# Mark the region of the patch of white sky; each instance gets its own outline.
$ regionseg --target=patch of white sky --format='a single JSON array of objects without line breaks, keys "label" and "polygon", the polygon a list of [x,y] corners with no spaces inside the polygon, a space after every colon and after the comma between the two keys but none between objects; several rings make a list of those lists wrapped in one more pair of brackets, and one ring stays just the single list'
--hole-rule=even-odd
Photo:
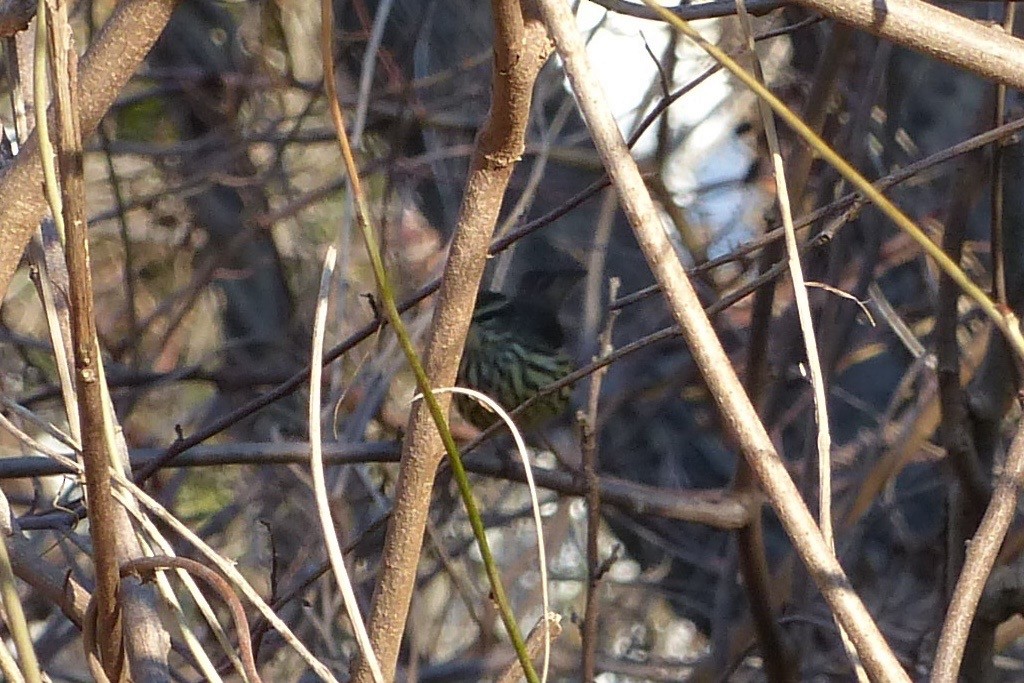
[{"label": "patch of white sky", "polygon": [[[766,198],[756,185],[728,181],[743,179],[753,160],[753,150],[734,133],[740,111],[730,104],[736,99],[735,83],[721,71],[693,89],[670,107],[668,118],[673,149],[668,153],[663,169],[663,180],[675,200],[710,237],[709,257],[716,257],[751,237],[751,226],[745,217],[757,214]],[[655,106],[662,96],[660,77],[651,53],[663,63],[672,36],[664,23],[616,14],[586,0],[580,2],[577,17],[580,28],[588,37],[588,53],[595,70],[602,75],[602,83],[624,135],[632,133],[643,116]],[[682,39],[676,45],[677,64],[669,87],[674,90],[691,81],[714,63],[694,42]],[[658,125],[653,125],[632,149],[637,159],[648,159],[657,151]],[[720,39],[723,20],[713,19],[693,23],[710,42]],[[700,191],[711,185],[714,189]],[[677,4],[672,0],[662,4]]]}]

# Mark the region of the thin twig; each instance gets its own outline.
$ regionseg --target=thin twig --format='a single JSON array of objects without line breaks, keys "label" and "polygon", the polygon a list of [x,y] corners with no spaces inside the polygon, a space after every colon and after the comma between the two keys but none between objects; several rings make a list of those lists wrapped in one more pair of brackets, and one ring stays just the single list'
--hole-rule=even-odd
[{"label": "thin twig", "polygon": [[394,0],[383,0],[376,5],[376,13],[368,41],[364,52],[358,88],[358,98],[355,110],[355,120],[353,124],[352,143],[355,148],[361,149],[363,145],[362,138],[369,106],[376,64],[388,19],[390,15]]},{"label": "thin twig", "polygon": [[[601,501],[598,475],[597,438],[598,413],[601,385],[606,371],[607,365],[592,375],[588,392],[587,412],[580,411],[577,415],[577,421],[581,427],[582,437],[582,466],[585,485],[587,509],[587,543],[586,548],[587,570],[587,589],[583,621],[581,655],[581,672],[583,682],[588,683],[594,680],[596,673],[595,667],[598,633],[598,603],[597,596],[603,572],[599,554],[599,537],[601,514]],[[600,336],[598,350],[599,355],[609,355],[612,351],[612,334],[618,311],[609,311],[604,330]],[[616,300],[620,280],[612,278],[609,288],[609,300]]]},{"label": "thin twig", "polygon": [[[991,189],[990,196],[992,279],[995,299],[1004,306],[1008,305],[1006,286],[1005,268],[1003,210],[1003,181],[1004,177],[1003,154],[1003,145],[996,145],[993,150],[991,161]],[[1007,88],[1005,84],[997,83],[995,91],[995,108],[993,116],[993,125],[997,128],[1004,124]],[[1014,32],[1014,24],[1016,13],[1016,2],[1003,2],[1004,16],[1002,25],[1003,31],[1012,36]]]},{"label": "thin twig", "polygon": [[[507,427],[513,437],[526,480],[530,497],[530,503],[537,540],[538,565],[542,602],[542,614],[550,614],[550,607],[548,569],[540,503],[534,476],[534,469],[529,460],[528,450],[522,434],[506,410],[492,398],[476,390],[460,387],[450,387],[435,389],[436,393],[457,393],[469,396],[482,403],[491,411],[498,415],[499,421]],[[545,633],[542,670],[540,681],[546,683],[549,673],[552,636],[549,625],[545,622]],[[423,396],[417,395],[413,400],[419,400]],[[527,669],[527,678],[531,677]],[[524,648],[528,654],[528,648]]]},{"label": "thin twig", "polygon": [[[158,574],[156,578],[161,595],[173,611],[175,620],[180,629],[189,651],[195,659],[197,668],[209,680],[214,683],[219,683],[221,680],[215,666],[188,622],[176,594],[166,576]],[[244,675],[244,667],[233,645],[208,600],[190,575],[185,570],[176,570],[179,578],[194,601],[214,637],[220,645],[231,664],[239,674]],[[149,517],[141,513],[137,506],[127,508],[135,521],[141,528],[144,535],[149,537],[144,549],[145,556],[160,554],[171,556],[176,554],[172,546]],[[153,551],[153,546],[159,549],[159,553]],[[127,499],[123,495],[119,499]]]},{"label": "thin twig", "polygon": [[[777,197],[784,230],[786,252],[789,272],[792,279],[800,329],[802,334],[812,388],[817,437],[818,470],[819,526],[824,541],[834,555],[835,551],[832,516],[831,438],[824,381],[811,311],[792,215],[784,165],[773,113],[763,99],[757,98],[758,105],[773,166]],[[737,0],[738,16],[745,35],[752,65],[752,76],[763,85],[764,79],[759,59],[754,49],[750,19],[743,0]],[[837,621],[844,647],[859,681],[866,683],[867,677],[845,630]]]},{"label": "thin twig", "polygon": [[[10,507],[2,491],[0,491],[0,513],[4,517],[0,526],[0,596],[4,608],[6,625],[13,639],[18,653],[21,676],[29,683],[41,683],[42,679],[28,624],[18,591],[8,548],[8,537],[15,531],[10,528]],[[6,645],[0,645],[2,649],[6,650]]]},{"label": "thin twig", "polygon": [[321,417],[322,359],[330,286],[337,257],[337,252],[332,244],[326,252],[314,320],[311,360],[311,375],[309,405],[309,439],[311,455],[310,464],[317,511],[323,537],[336,581],[343,598],[344,605],[361,653],[367,662],[375,683],[383,683],[384,678],[367,632],[344,560],[331,514],[322,454]]}]

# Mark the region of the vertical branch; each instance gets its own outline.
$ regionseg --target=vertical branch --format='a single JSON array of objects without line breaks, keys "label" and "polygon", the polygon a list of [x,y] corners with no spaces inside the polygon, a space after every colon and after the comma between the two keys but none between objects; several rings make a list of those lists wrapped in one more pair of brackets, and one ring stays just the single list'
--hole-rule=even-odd
[{"label": "vertical branch", "polygon": [[[9,502],[0,490],[0,603],[4,607],[6,626],[14,642],[21,670],[10,661],[4,663],[3,672],[10,681],[27,681],[27,683],[42,683],[42,678],[29,627],[18,591],[8,545],[8,537],[13,537],[15,532],[12,526]],[[6,656],[6,644],[0,646]]]},{"label": "vertical branch", "polygon": [[[596,673],[596,651],[599,632],[598,624],[599,602],[597,598],[601,579],[601,565],[599,557],[600,499],[599,481],[596,470],[597,449],[596,442],[597,417],[596,400],[589,400],[586,415],[582,410],[577,413],[577,422],[580,428],[582,444],[582,469],[584,480],[586,508],[586,549],[587,581],[583,620],[581,631],[580,679],[585,683],[594,682]],[[591,387],[599,386],[599,370],[591,381]],[[594,398],[599,393],[591,389],[590,398]]]},{"label": "vertical branch", "polygon": [[[31,264],[30,275],[42,301],[64,405],[64,409],[69,431],[76,443],[80,443],[78,409],[72,378],[73,373],[70,323],[66,300],[67,282],[62,244],[53,221],[43,220],[29,245],[28,257]],[[33,75],[33,60],[27,59],[27,52],[32,50],[36,32],[24,32],[5,39],[5,51],[13,81],[11,92],[15,128],[19,146],[23,146],[30,135],[29,115],[40,115],[45,123],[45,112],[35,110],[33,89],[28,84],[36,84]],[[5,170],[11,159],[5,158],[2,165]]]},{"label": "vertical branch", "polygon": [[[801,204],[813,159],[810,146],[799,146],[793,165],[793,190],[789,191],[775,124],[774,114],[763,100],[757,99],[773,167],[779,211],[784,226],[785,248],[813,391],[817,440],[819,487],[819,526],[826,543],[834,553],[831,507],[831,436],[828,422],[827,403],[816,337],[792,219],[791,202]],[[765,589],[765,577],[752,577],[748,589],[767,670],[773,680],[787,680],[793,678],[793,668],[783,635],[774,619],[774,611]],[[852,32],[840,26],[836,32],[817,72],[809,99],[807,118],[811,129],[819,133],[823,127],[831,98],[836,86],[841,60]],[[746,37],[755,77],[763,83],[760,62],[754,49],[752,29],[745,5],[739,0],[738,15]],[[741,554],[744,576],[765,570],[763,557],[754,557],[754,553],[764,556],[763,545],[742,548]],[[771,320],[772,282],[759,289],[758,296],[765,290],[768,307],[761,306],[759,312],[765,316],[759,328],[767,335]],[[762,352],[759,357],[761,367],[756,369],[756,376],[763,377],[767,356]],[[740,482],[748,487],[754,483],[746,470]],[[748,544],[760,535],[743,534],[739,537]],[[851,656],[859,678],[862,674],[854,652]],[[848,641],[840,626],[844,644]],[[772,265],[762,262],[762,269]]]},{"label": "vertical branch", "polygon": [[326,251],[315,313],[310,366],[311,370],[309,408],[309,439],[311,452],[310,463],[315,502],[328,557],[340,592],[343,598],[344,606],[362,656],[366,660],[375,683],[382,683],[383,679],[376,656],[369,642],[368,635],[345,563],[332,516],[324,468],[321,432],[321,397],[324,338],[326,331],[330,286],[337,257],[337,250],[332,244]]},{"label": "vertical branch", "polygon": [[37,21],[51,20],[48,41],[54,76],[53,83],[61,196],[51,206],[56,217],[62,215],[66,236],[66,256],[69,275],[69,304],[75,361],[76,391],[80,408],[82,447],[96,580],[97,636],[103,668],[111,680],[119,680],[124,673],[125,662],[122,635],[122,617],[118,594],[120,585],[115,513],[110,480],[111,457],[105,433],[103,400],[89,258],[84,201],[83,151],[77,97],[77,56],[74,51],[64,2],[55,0],[37,15]]},{"label": "vertical branch", "polygon": [[[440,288],[425,355],[425,370],[432,387],[445,387],[454,384],[489,244],[510,176],[525,147],[526,129],[536,77],[552,50],[543,25],[531,10],[533,4],[516,0],[491,0],[495,26],[491,108],[478,136],[459,217]],[[381,561],[382,568],[369,617],[369,633],[386,679],[393,678],[413,588],[431,496],[435,472],[443,453],[441,440],[425,402],[414,404],[403,448],[394,506]],[[370,681],[370,670],[361,661],[353,678],[358,681]],[[450,399],[442,394],[443,407],[447,409]]]},{"label": "vertical branch", "polygon": [[[601,385],[607,370],[606,365],[594,373],[590,381],[586,415],[581,410],[576,417],[581,426],[583,439],[582,463],[587,509],[587,570],[588,578],[582,634],[581,677],[585,683],[589,683],[595,679],[596,669],[596,651],[598,635],[598,590],[603,576],[611,564],[601,563],[599,556],[599,538],[601,503],[599,480],[597,473],[597,435],[598,413]],[[604,330],[600,336],[598,353],[604,357],[613,352],[612,333],[618,310],[611,310]],[[609,302],[617,298],[619,283],[618,278],[612,278],[609,290]]]},{"label": "vertical branch", "polygon": [[[770,597],[772,593],[770,572],[765,554],[763,521],[760,514],[756,514],[749,525],[737,530],[736,537],[739,566],[761,648],[765,655],[765,672],[769,680],[780,681],[793,680],[796,676],[795,653],[775,619],[775,608]],[[745,386],[756,405],[761,405],[766,388],[768,373],[767,341],[775,298],[775,281],[771,280],[758,288],[754,298],[751,328],[754,332],[750,343]],[[824,125],[829,103],[837,86],[841,60],[849,44],[852,31],[840,25],[834,25],[831,39],[815,73],[803,118],[813,130],[820,131]],[[803,204],[814,156],[810,146],[798,145],[791,162],[792,190],[793,203],[800,208]],[[741,459],[736,467],[733,489],[750,501],[756,501],[757,481],[749,464]],[[762,273],[768,272],[783,256],[783,242],[771,243],[761,256],[760,268]]]},{"label": "vertical branch", "polygon": [[[737,531],[738,559],[752,618],[765,659],[765,670],[770,680],[779,681],[793,680],[796,676],[794,654],[775,618],[775,608],[771,599],[771,579],[764,548],[762,515],[752,515],[751,524]],[[767,387],[768,341],[777,282],[773,279],[756,289],[752,306],[751,337],[748,349],[745,386],[754,404],[761,406]],[[837,77],[852,31],[836,23],[831,39],[815,73],[803,118],[811,129],[820,132],[824,125],[830,102],[837,86]],[[802,145],[796,148],[791,162],[792,202],[801,208],[814,157],[812,148]],[[757,489],[756,480],[750,467],[745,460],[740,460],[732,487],[738,493],[751,494]],[[784,242],[778,241],[771,244],[762,254],[759,267],[762,274],[775,267],[784,254]]]},{"label": "vertical branch", "polygon": [[[1005,272],[1003,202],[1003,183],[1004,177],[1003,154],[1003,144],[998,144],[993,149],[991,164],[991,189],[990,198],[991,220],[991,247],[993,291],[996,300],[1004,306],[1008,304]],[[995,94],[996,98],[993,125],[998,127],[1004,124],[1006,104],[1006,85],[998,82]],[[1002,25],[1004,31],[1012,37],[1016,13],[1016,3],[1004,2],[1004,17]]]},{"label": "vertical branch", "polygon": [[[962,566],[965,550],[964,544],[974,533],[989,502],[990,492],[989,476],[979,457],[968,407],[968,399],[961,382],[961,356],[958,339],[960,290],[949,277],[942,275],[939,283],[935,330],[936,371],[941,411],[940,431],[948,462],[956,478],[959,504],[949,505],[949,526],[947,546],[945,598],[949,596]],[[942,238],[942,245],[949,257],[957,262],[961,260],[970,212],[980,187],[984,171],[982,155],[976,153],[966,157],[962,163]]]}]

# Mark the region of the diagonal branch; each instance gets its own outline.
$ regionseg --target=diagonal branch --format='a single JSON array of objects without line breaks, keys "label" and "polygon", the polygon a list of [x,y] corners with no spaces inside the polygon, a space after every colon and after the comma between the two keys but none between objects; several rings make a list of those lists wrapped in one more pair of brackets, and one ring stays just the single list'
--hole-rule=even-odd
[{"label": "diagonal branch", "polygon": [[[165,26],[176,3],[172,0],[123,0],[118,6],[81,60],[79,79],[80,127],[84,138],[92,133],[123,87],[145,57]],[[42,193],[43,176],[37,137],[33,134],[14,161],[0,179],[0,202],[5,208],[0,214],[0,300],[6,292],[11,279],[20,261],[22,252],[46,211],[47,205]]]},{"label": "diagonal branch", "polygon": [[800,556],[843,628],[848,632],[868,672],[877,680],[910,681],[824,540],[735,373],[664,230],[658,214],[587,61],[585,50],[569,8],[560,0],[539,0],[542,12],[597,147],[620,196],[620,200],[652,270],[661,285],[691,351],[732,434],[762,485]]}]

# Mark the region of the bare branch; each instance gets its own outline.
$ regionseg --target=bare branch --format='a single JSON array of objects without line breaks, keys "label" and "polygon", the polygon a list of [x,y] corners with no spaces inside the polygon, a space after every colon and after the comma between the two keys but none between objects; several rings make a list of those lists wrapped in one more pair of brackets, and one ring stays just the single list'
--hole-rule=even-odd
[{"label": "bare branch", "polygon": [[[173,0],[127,0],[118,4],[111,17],[81,60],[79,79],[80,127],[84,137],[93,132],[123,86],[134,73],[160,34],[176,4]],[[5,208],[0,214],[0,297],[5,293],[27,243],[46,211],[46,204],[41,190],[43,178],[37,137],[33,134],[14,161],[0,179],[0,202]]]},{"label": "bare branch", "polygon": [[[489,245],[510,176],[525,147],[525,136],[535,78],[552,50],[540,19],[524,11],[517,0],[493,0],[492,7],[495,22],[494,59],[491,108],[479,134],[469,174],[459,218],[439,292],[423,366],[433,387],[446,387],[454,384]],[[387,680],[393,678],[416,575],[435,473],[443,453],[439,435],[424,401],[414,405],[402,451],[402,465],[395,491],[395,503],[381,562],[383,572],[378,582],[369,619],[371,639]],[[361,663],[354,680],[369,681],[369,669]],[[442,405],[446,410],[450,399],[444,395]]]},{"label": "bare branch", "polygon": [[652,271],[660,283],[690,349],[727,424],[752,469],[756,473],[805,565],[843,627],[847,630],[869,673],[881,680],[909,680],[819,532],[726,355],[673,248],[665,234],[661,221],[588,63],[583,43],[569,8],[557,0],[540,0],[539,4],[589,128]]}]

